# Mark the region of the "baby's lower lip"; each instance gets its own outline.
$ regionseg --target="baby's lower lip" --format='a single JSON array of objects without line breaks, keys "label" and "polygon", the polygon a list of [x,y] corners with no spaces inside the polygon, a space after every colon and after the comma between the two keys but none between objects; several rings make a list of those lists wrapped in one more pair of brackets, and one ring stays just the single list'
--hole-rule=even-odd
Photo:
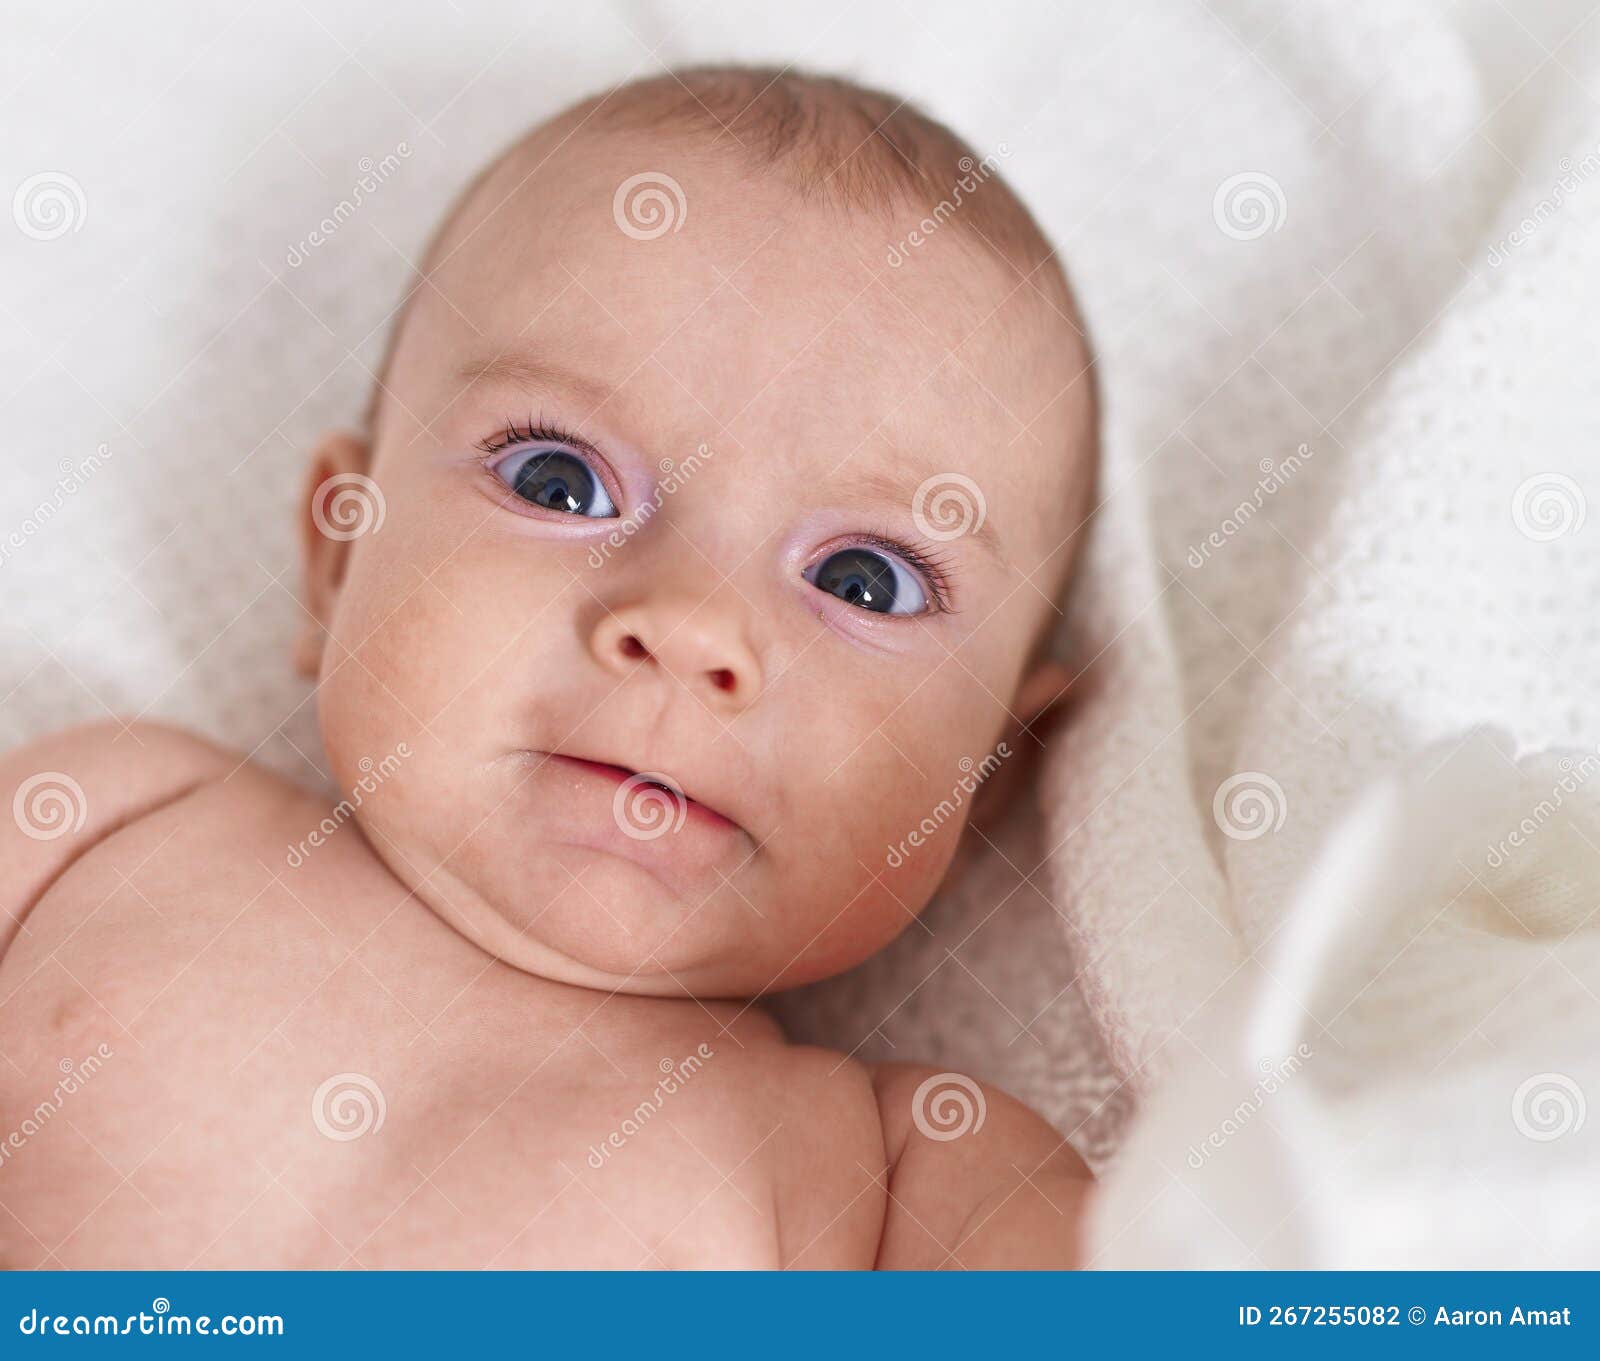
[{"label": "baby's lower lip", "polygon": [[617,811],[619,817],[627,817],[629,803],[636,799],[641,820],[658,816],[694,819],[707,825],[739,830],[738,825],[713,809],[695,800],[670,783],[670,777],[663,777],[663,783],[652,782],[648,772],[642,774],[617,765],[548,752],[531,752],[535,764],[547,762],[559,767],[581,771],[620,787],[633,782],[632,800],[625,797]]}]

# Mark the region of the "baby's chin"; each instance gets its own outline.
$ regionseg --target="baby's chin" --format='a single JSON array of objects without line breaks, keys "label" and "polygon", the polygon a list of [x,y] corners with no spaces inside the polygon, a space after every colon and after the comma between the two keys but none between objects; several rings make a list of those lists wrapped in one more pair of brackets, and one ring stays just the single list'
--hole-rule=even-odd
[{"label": "baby's chin", "polygon": [[751,906],[724,883],[688,903],[641,865],[605,850],[557,844],[541,849],[533,865],[514,850],[498,856],[479,844],[454,856],[416,892],[448,924],[501,961],[535,975],[575,985],[639,995],[746,996],[767,982],[748,967],[761,942],[748,923],[761,924]]},{"label": "baby's chin", "polygon": [[[723,883],[688,905],[634,861],[591,848],[556,845],[542,850],[536,872],[506,870],[519,859],[511,853],[495,856],[475,837],[476,849],[455,854],[422,882],[407,882],[417,898],[454,930],[500,961],[535,976],[575,986],[639,996],[744,999],[813,982],[851,968],[895,936],[911,917],[891,900],[872,912],[864,898],[824,923],[813,923],[764,896],[758,901],[753,884]],[[390,868],[427,863],[426,852],[418,848]],[[392,828],[376,844],[395,842]]]}]

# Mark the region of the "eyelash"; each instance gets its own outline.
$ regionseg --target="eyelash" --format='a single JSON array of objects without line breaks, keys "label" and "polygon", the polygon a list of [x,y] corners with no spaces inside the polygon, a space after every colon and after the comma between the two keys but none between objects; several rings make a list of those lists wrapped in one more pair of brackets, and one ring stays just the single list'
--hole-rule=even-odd
[{"label": "eyelash", "polygon": [[[949,557],[927,544],[905,542],[882,530],[850,537],[850,542],[894,554],[920,573],[928,584],[934,613],[956,613],[951,604],[953,573]],[[488,458],[518,445],[544,442],[567,444],[600,463],[605,462],[593,445],[555,422],[541,415],[530,415],[522,425],[509,418],[501,431],[478,442],[476,447]]]},{"label": "eyelash", "polygon": [[502,431],[479,442],[476,447],[486,455],[491,456],[519,444],[544,442],[568,444],[589,456],[602,462],[599,452],[592,444],[540,415],[537,419],[530,415],[525,423],[519,426],[514,420],[508,419]]}]

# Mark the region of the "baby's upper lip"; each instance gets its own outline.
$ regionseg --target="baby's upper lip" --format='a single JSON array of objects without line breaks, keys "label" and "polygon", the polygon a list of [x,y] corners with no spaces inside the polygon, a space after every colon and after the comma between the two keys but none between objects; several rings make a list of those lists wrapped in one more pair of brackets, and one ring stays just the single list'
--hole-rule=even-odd
[{"label": "baby's upper lip", "polygon": [[595,774],[602,774],[615,779],[619,785],[629,781],[636,781],[640,784],[655,783],[680,793],[688,803],[743,831],[742,825],[719,806],[708,801],[697,792],[704,787],[697,782],[691,786],[669,771],[651,768],[637,769],[629,765],[596,756],[580,755],[572,751],[552,750],[539,754],[556,758],[590,768]]}]

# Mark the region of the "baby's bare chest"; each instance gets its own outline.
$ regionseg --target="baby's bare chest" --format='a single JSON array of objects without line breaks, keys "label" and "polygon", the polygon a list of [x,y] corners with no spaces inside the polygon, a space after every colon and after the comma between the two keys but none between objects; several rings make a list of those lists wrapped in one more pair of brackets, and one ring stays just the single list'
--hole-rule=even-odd
[{"label": "baby's bare chest", "polygon": [[225,856],[175,877],[139,841],[100,863],[82,862],[43,898],[0,968],[0,1173],[0,1260],[9,1265],[124,1266],[480,1267],[777,1265],[768,1113],[732,1077],[750,1054],[695,1004],[606,998],[539,982],[487,960],[412,901],[357,901],[382,880],[314,873],[297,877]]}]

